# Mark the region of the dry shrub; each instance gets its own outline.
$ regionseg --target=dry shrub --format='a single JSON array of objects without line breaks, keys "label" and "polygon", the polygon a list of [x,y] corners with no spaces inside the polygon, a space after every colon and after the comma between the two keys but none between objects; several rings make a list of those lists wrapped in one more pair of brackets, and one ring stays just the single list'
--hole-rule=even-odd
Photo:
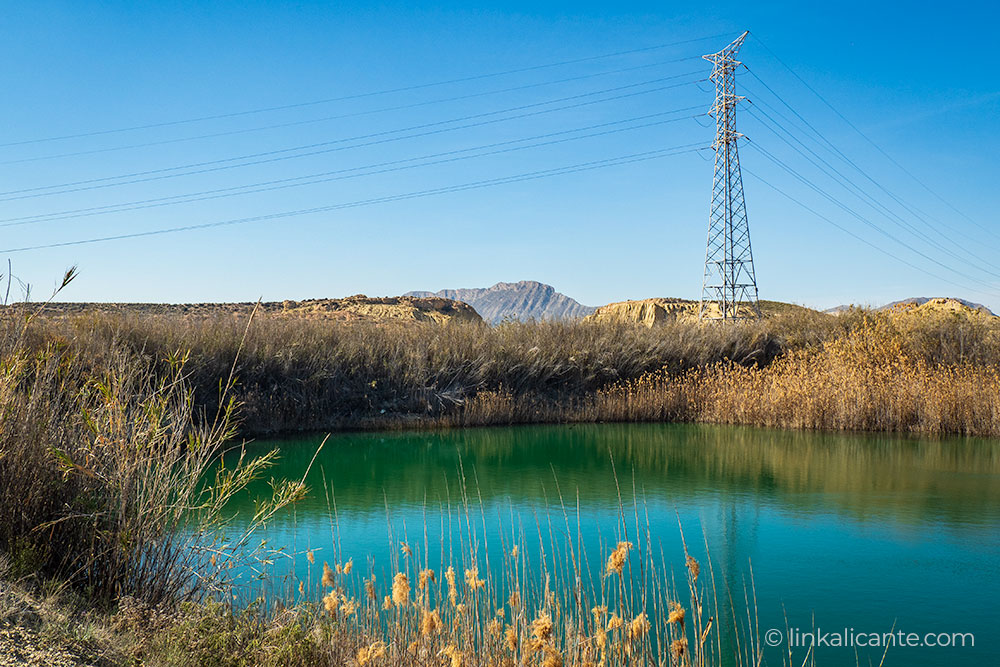
[{"label": "dry shrub", "polygon": [[249,535],[278,508],[298,498],[304,489],[296,482],[277,484],[273,500],[263,504],[247,532],[224,538],[226,501],[268,467],[277,452],[253,460],[242,456],[232,466],[216,468],[224,447],[232,439],[234,401],[226,396],[225,380],[216,385],[223,393],[220,411],[207,418],[195,406],[188,383],[186,356],[173,354],[155,362],[131,353],[125,345],[111,344],[99,366],[77,346],[39,333],[30,314],[10,313],[0,321],[0,553],[7,553],[13,577],[57,578],[86,592],[95,600],[109,602],[128,595],[153,605],[197,598],[226,588],[232,563],[254,555],[248,547]]},{"label": "dry shrub", "polygon": [[947,313],[900,317],[856,309],[835,318],[798,308],[757,322],[720,326],[677,322],[652,329],[624,324],[577,322],[505,323],[496,327],[465,323],[363,323],[341,324],[273,315],[255,322],[249,331],[239,318],[94,314],[37,321],[27,335],[33,353],[53,347],[72,352],[85,374],[101,376],[123,355],[163,379],[172,371],[167,361],[176,350],[189,350],[184,378],[192,392],[195,410],[211,414],[219,410],[219,383],[235,368],[242,429],[247,434],[335,428],[377,428],[587,421],[709,421],[813,428],[895,430],[935,433],[995,433],[989,387],[1000,360],[1000,327],[994,318]]},{"label": "dry shrub", "polygon": [[566,396],[556,399],[504,389],[479,393],[465,404],[460,418],[449,420],[464,425],[561,422],[689,421],[794,428],[994,436],[1000,434],[1000,364],[1000,326],[988,318],[956,318],[950,314],[919,319],[902,319],[857,310],[839,322],[843,329],[830,329],[824,341],[788,350],[767,364],[718,361],[676,371],[668,368],[614,383],[582,396]]},{"label": "dry shrub", "polygon": [[[514,415],[509,421],[559,420],[554,406],[569,405],[603,388],[665,368],[673,374],[727,358],[745,364],[767,363],[782,351],[781,343],[764,322],[721,328],[678,323],[653,330],[629,325],[579,322],[510,322],[494,327],[468,323],[335,323],[271,315],[255,320],[244,341],[246,321],[227,316],[191,318],[135,314],[94,314],[49,319],[36,325],[33,340],[40,347],[54,340],[65,341],[99,373],[123,350],[165,372],[163,359],[179,349],[189,352],[187,375],[197,406],[211,414],[218,409],[219,381],[227,377],[240,350],[234,393],[240,404],[240,425],[245,434],[337,428],[384,427],[461,422],[463,407],[481,393],[508,393],[522,403],[531,403],[538,416]],[[471,417],[469,423],[495,423]]]},{"label": "dry shrub", "polygon": [[802,428],[911,432],[938,435],[952,433],[987,436],[1000,434],[1000,373],[995,365],[978,366],[966,361],[955,363],[934,363],[914,352],[906,337],[883,318],[869,318],[844,336],[828,342],[819,348],[793,351],[766,368],[740,368],[721,364],[688,375],[681,381],[690,401],[693,418],[703,421]]}]

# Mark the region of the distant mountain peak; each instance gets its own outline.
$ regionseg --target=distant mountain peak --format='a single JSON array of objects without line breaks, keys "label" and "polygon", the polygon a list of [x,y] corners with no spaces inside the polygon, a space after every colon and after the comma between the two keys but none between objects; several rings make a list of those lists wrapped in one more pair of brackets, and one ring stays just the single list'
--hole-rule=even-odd
[{"label": "distant mountain peak", "polygon": [[555,292],[554,287],[537,281],[524,280],[512,283],[504,282],[499,282],[488,288],[484,288],[488,291],[500,291],[518,289],[536,289],[551,293]]},{"label": "distant mountain peak", "polygon": [[525,321],[533,319],[538,320],[572,319],[581,318],[591,313],[596,309],[581,304],[573,299],[556,291],[554,287],[537,281],[526,280],[515,282],[499,282],[487,288],[471,288],[447,289],[436,292],[418,291],[408,292],[405,296],[426,297],[440,297],[462,302],[472,306],[487,322],[496,323],[509,319]]}]

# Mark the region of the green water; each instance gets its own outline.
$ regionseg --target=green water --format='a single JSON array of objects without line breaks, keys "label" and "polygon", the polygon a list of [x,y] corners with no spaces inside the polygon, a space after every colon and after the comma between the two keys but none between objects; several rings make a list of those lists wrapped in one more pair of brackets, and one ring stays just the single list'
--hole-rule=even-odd
[{"label": "green water", "polygon": [[[271,545],[284,545],[301,555],[275,560],[274,573],[294,580],[319,578],[301,552],[317,548],[318,559],[334,561],[333,532],[361,571],[375,570],[381,582],[389,580],[390,554],[402,539],[422,544],[426,532],[432,566],[443,552],[460,550],[461,478],[473,500],[474,527],[489,548],[499,548],[500,538],[537,545],[565,532],[567,511],[573,540],[581,540],[599,570],[601,549],[616,540],[620,509],[614,467],[631,526],[637,498],[643,531],[648,520],[653,542],[661,544],[669,567],[681,574],[683,565],[678,518],[700,560],[710,551],[717,577],[741,593],[752,569],[762,636],[768,628],[855,632],[974,633],[975,647],[897,647],[889,650],[887,665],[1000,665],[1000,442],[965,440],[928,440],[804,433],[707,426],[639,424],[502,428],[435,432],[342,434],[331,436],[308,475],[311,496],[268,524],[266,534]],[[254,443],[253,452],[279,447],[282,455],[275,477],[301,478],[322,438],[312,436]],[[879,664],[881,650],[820,646],[816,652],[818,665]],[[250,498],[267,494],[262,481],[235,510],[250,512]],[[765,649],[766,664],[782,664],[783,646]]]}]

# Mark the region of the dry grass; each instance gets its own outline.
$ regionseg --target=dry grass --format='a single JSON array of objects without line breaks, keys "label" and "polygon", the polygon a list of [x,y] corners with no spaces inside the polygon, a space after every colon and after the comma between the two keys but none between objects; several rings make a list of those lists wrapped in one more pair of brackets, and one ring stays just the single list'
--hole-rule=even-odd
[{"label": "dry grass", "polygon": [[109,346],[97,367],[74,343],[39,334],[34,311],[26,310],[5,315],[0,337],[0,549],[12,578],[58,578],[98,601],[112,601],[128,595],[152,604],[197,598],[225,588],[231,559],[244,557],[250,534],[273,512],[302,494],[301,484],[290,482],[276,486],[273,501],[262,506],[248,533],[224,537],[226,502],[268,467],[276,453],[255,459],[241,458],[233,467],[216,470],[217,460],[233,436],[233,408],[225,378],[218,384],[221,409],[206,418],[192,401],[185,355],[170,354],[159,367],[121,346]]},{"label": "dry grass", "polygon": [[[709,665],[722,664],[715,582],[700,579],[700,564],[688,556],[683,593],[672,589],[670,575],[655,559],[649,543],[633,535],[641,544],[622,540],[607,557],[599,584],[588,589],[589,572],[582,571],[582,553],[575,553],[565,570],[545,571],[540,577],[532,570],[526,549],[507,544],[497,574],[479,569],[475,553],[469,553],[456,565],[450,565],[442,572],[434,572],[416,555],[403,556],[391,581],[367,586],[371,576],[339,574],[324,587],[323,610],[304,625],[307,634],[323,637],[310,657],[312,664],[499,666],[512,665]],[[296,621],[301,624],[304,610],[300,607]]]},{"label": "dry grass", "polygon": [[[292,383],[319,367],[328,375],[309,400],[329,401],[341,395],[364,401],[364,416],[392,397],[404,407],[417,403],[425,416],[447,414],[485,386],[510,386],[554,397],[565,391],[580,396],[625,374],[638,375],[679,353],[696,357],[707,350],[754,351],[758,331],[686,331],[675,341],[628,328],[555,325],[483,327],[332,328],[307,321],[292,329],[270,321],[247,330],[246,323],[81,318],[46,321],[25,310],[6,314],[0,334],[0,542],[6,578],[37,587],[50,580],[85,595],[88,607],[109,609],[99,632],[77,644],[109,661],[167,665],[542,664],[646,664],[656,649],[678,642],[673,665],[709,664],[721,645],[700,626],[705,585],[692,588],[686,629],[665,611],[677,600],[646,536],[621,533],[636,549],[619,547],[595,589],[581,583],[590,579],[579,550],[559,568],[539,573],[528,548],[504,545],[504,565],[492,569],[465,498],[467,535],[460,558],[444,571],[432,573],[417,549],[404,549],[391,576],[375,578],[345,558],[323,572],[323,606],[304,604],[292,610],[255,606],[241,613],[211,600],[229,600],[233,574],[261,556],[250,536],[273,512],[299,498],[305,489],[297,482],[277,482],[273,499],[257,508],[248,530],[226,536],[226,501],[266,468],[274,454],[215,468],[231,437],[237,404],[228,377],[240,375],[243,399],[263,410],[267,403],[255,395],[271,382]],[[71,645],[83,627],[68,613],[50,615]],[[150,623],[156,609],[178,610],[162,622]],[[394,387],[377,391],[380,380]]]},{"label": "dry grass", "polygon": [[[190,357],[186,372],[197,406],[211,414],[218,409],[219,381],[227,376],[243,341],[234,393],[240,404],[240,425],[244,434],[441,423],[481,392],[507,391],[519,396],[533,396],[550,403],[586,396],[606,386],[665,368],[674,373],[729,358],[743,364],[767,364],[784,349],[785,332],[806,328],[774,322],[726,328],[679,324],[655,330],[632,326],[589,323],[508,323],[495,327],[457,322],[447,326],[431,324],[360,323],[349,325],[285,318],[258,318],[244,341],[245,317],[184,318],[167,316],[94,314],[38,321],[31,336],[35,348],[56,341],[69,347],[98,373],[121,351],[163,371],[165,359],[183,349]],[[813,328],[808,334],[791,333],[792,337],[826,335]],[[835,321],[823,323],[827,329],[839,326]]]},{"label": "dry grass", "polygon": [[[246,321],[103,315],[45,321],[26,311],[4,318],[0,350],[0,542],[11,577],[56,577],[117,609],[108,627],[135,634],[134,643],[116,646],[114,654],[151,665],[625,665],[630,664],[717,665],[724,659],[720,628],[735,637],[738,664],[760,664],[760,648],[752,632],[753,603],[732,604],[742,593],[716,590],[710,562],[698,563],[687,552],[680,588],[642,525],[621,520],[616,541],[599,554],[587,554],[569,538],[559,543],[560,564],[546,563],[521,535],[500,545],[501,563],[486,559],[485,529],[477,534],[474,504],[467,499],[460,556],[437,570],[416,543],[396,553],[389,574],[364,570],[365,554],[338,554],[303,582],[322,580],[321,602],[284,609],[274,601],[239,612],[210,601],[226,594],[232,565],[254,556],[249,533],[224,538],[226,500],[266,468],[270,459],[242,460],[234,467],[211,472],[233,430],[236,408],[245,412],[249,431],[411,423],[448,425],[575,421],[707,421],[784,427],[1000,435],[1000,331],[992,321],[943,315],[916,320],[858,311],[836,319],[800,313],[736,327],[668,326],[656,329],[576,323],[508,324],[500,326],[369,325],[338,326],[312,321],[262,320],[247,329]],[[299,483],[278,484],[274,498],[250,521],[254,527],[305,492]],[[142,625],[154,607],[174,608],[183,600],[195,601],[156,628]]]},{"label": "dry grass", "polygon": [[245,318],[95,314],[36,321],[27,336],[33,352],[53,346],[73,356],[82,373],[100,377],[124,357],[160,378],[170,377],[172,361],[185,351],[185,381],[191,389],[195,410],[211,415],[219,410],[220,384],[236,366],[233,396],[239,404],[243,435],[342,428],[382,428],[582,421],[700,421],[811,428],[992,435],[997,433],[995,375],[1000,363],[1000,327],[994,318],[940,312],[916,317],[856,310],[835,318],[797,308],[753,324],[707,326],[680,323],[654,328],[583,322],[508,323],[497,327],[456,322],[449,325],[384,323],[343,325],[281,317],[257,319],[247,333]]},{"label": "dry grass", "polygon": [[993,363],[976,363],[968,358],[947,362],[929,361],[942,352],[940,344],[933,347],[933,354],[920,353],[922,340],[899,330],[887,317],[864,317],[853,329],[822,344],[791,351],[767,365],[750,367],[729,363],[713,364],[681,374],[656,373],[603,390],[577,407],[576,419],[590,421],[689,421],[807,429],[898,432],[934,435],[957,434],[981,436],[1000,436],[1000,366]]},{"label": "dry grass", "polygon": [[[757,620],[751,591],[718,590],[710,562],[700,562],[685,551],[680,573],[671,572],[654,550],[648,526],[637,526],[592,562],[570,541],[545,545],[565,558],[532,563],[527,544],[504,544],[501,563],[481,572],[486,545],[480,543],[442,570],[432,571],[421,555],[425,551],[420,544],[395,559],[393,575],[377,577],[339,563],[334,567],[314,563],[317,573],[326,572],[318,592],[321,602],[302,602],[292,607],[258,601],[241,611],[213,601],[184,604],[170,612],[124,597],[113,612],[103,612],[63,593],[38,595],[0,584],[0,623],[12,621],[35,654],[66,656],[65,665],[88,664],[164,667],[309,667],[410,665],[432,667],[655,665],[678,667],[761,664],[762,648],[753,629]],[[806,653],[801,665],[812,665],[811,653]]]},{"label": "dry grass", "polygon": [[[175,623],[148,636],[132,653],[145,664],[172,667],[202,665],[407,665],[447,667],[664,665],[674,667],[762,664],[761,648],[755,633],[756,613],[753,592],[718,589],[710,560],[697,561],[685,544],[679,573],[669,568],[642,515],[641,500],[621,505],[615,540],[601,553],[589,553],[572,534],[573,511],[560,504],[566,525],[538,525],[538,543],[533,545],[522,529],[500,528],[500,544],[488,544],[489,533],[475,492],[462,492],[458,535],[442,538],[441,552],[452,552],[451,539],[458,541],[457,556],[435,561],[438,545],[399,541],[392,549],[390,570],[361,570],[335,536],[332,544],[333,564],[309,558],[311,571],[288,583],[289,591],[275,600],[258,599],[247,610],[235,612],[213,604],[186,607]],[[297,597],[302,601],[292,608],[282,604]],[[812,665],[808,652],[800,664]]]},{"label": "dry grass", "polygon": [[983,436],[1000,436],[1000,367],[994,364],[978,364],[968,360],[955,363],[933,363],[907,337],[884,319],[869,319],[848,334],[826,343],[819,349],[793,351],[767,368],[753,369],[715,366],[684,377],[683,381],[694,420],[796,428],[907,432],[933,435],[956,434]]},{"label": "dry grass", "polygon": [[466,425],[541,422],[689,421],[789,428],[994,436],[1000,435],[1000,328],[995,323],[951,317],[921,321],[897,320],[885,315],[860,312],[851,321],[850,327],[822,342],[790,349],[767,364],[742,364],[728,361],[709,363],[678,372],[666,369],[612,384],[583,397],[564,397],[560,402],[506,390],[478,393],[451,422]]}]

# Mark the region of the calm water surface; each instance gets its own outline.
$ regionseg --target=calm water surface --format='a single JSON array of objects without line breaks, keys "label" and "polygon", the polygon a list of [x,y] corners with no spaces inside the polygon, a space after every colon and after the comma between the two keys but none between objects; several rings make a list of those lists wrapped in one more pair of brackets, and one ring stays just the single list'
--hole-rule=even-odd
[{"label": "calm water surface", "polygon": [[[373,568],[383,583],[389,580],[390,555],[404,538],[415,546],[427,537],[432,567],[443,551],[458,553],[462,478],[474,503],[474,520],[489,549],[500,549],[500,538],[536,545],[566,532],[560,492],[570,517],[573,539],[581,537],[597,571],[603,553],[617,538],[620,510],[613,461],[632,529],[635,498],[672,569],[681,577],[683,564],[678,518],[699,560],[710,550],[717,576],[741,593],[752,569],[763,635],[768,628],[837,631],[969,632],[975,635],[975,648],[894,648],[888,653],[887,665],[1000,665],[1000,442],[977,440],[924,440],[683,425],[586,425],[456,430],[441,432],[343,434],[331,436],[308,475],[311,496],[267,525],[266,538],[299,553],[316,548],[318,559],[334,562],[333,537],[335,527],[344,553],[362,572]],[[273,476],[301,479],[322,436],[255,442],[253,452],[279,447],[282,456]],[[879,664],[881,651],[820,646],[816,653],[818,665]],[[276,573],[315,582],[319,573],[301,556],[275,561]],[[262,481],[236,509],[249,512],[251,497],[267,495]],[[766,664],[780,665],[783,648],[765,649]]]}]

